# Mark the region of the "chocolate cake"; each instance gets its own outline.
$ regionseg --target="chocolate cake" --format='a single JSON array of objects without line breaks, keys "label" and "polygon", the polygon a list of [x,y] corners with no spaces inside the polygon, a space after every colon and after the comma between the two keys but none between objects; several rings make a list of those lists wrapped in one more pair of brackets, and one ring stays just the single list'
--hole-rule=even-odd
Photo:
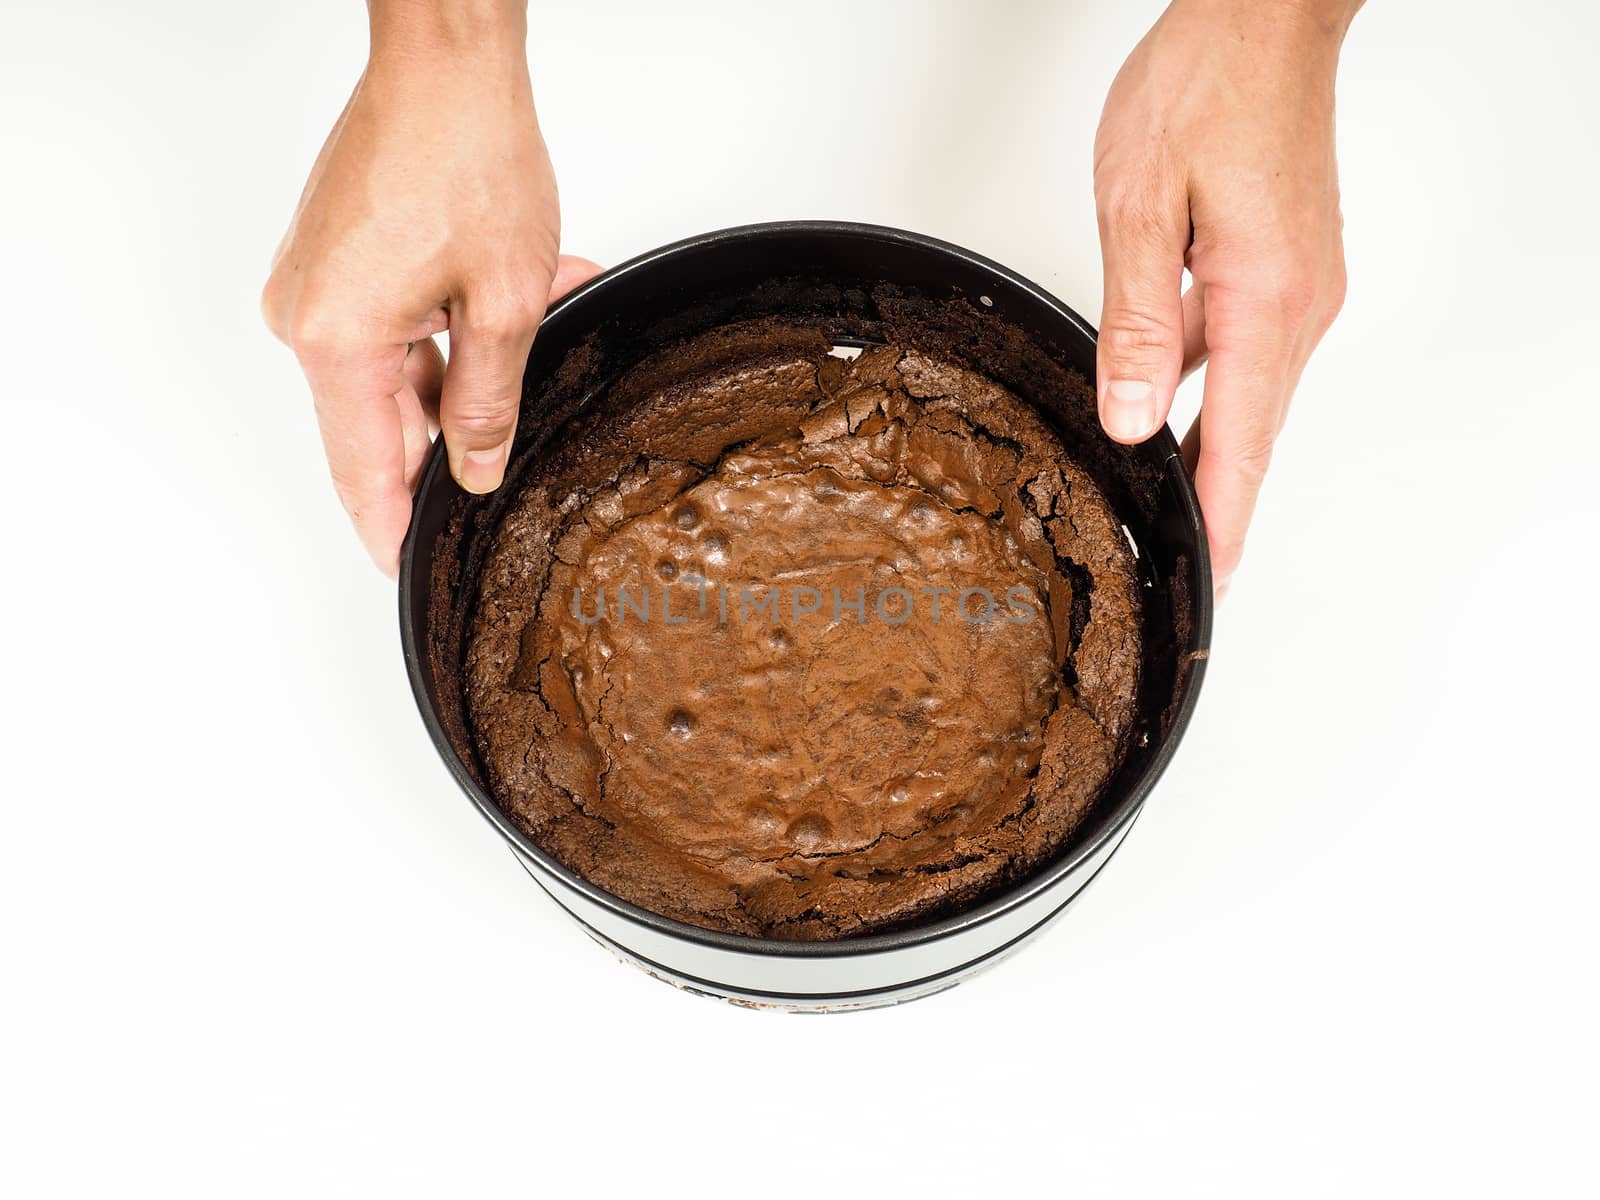
[{"label": "chocolate cake", "polygon": [[521,474],[482,571],[466,652],[465,695],[473,738],[496,802],[548,853],[585,879],[638,906],[700,927],[761,937],[820,940],[882,930],[947,913],[1022,875],[1058,850],[1088,812],[1124,752],[1139,680],[1139,604],[1134,555],[1107,503],[1038,414],[996,383],[925,350],[881,344],[844,358],[814,329],[763,322],[728,327],[655,355],[622,378]]}]

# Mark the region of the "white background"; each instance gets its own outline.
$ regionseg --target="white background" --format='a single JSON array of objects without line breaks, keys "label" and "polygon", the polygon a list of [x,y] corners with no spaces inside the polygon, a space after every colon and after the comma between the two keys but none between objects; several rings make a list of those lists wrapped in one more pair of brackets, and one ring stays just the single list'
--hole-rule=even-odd
[{"label": "white background", "polygon": [[[1339,121],[1351,287],[1345,312],[1307,373],[1217,638],[1198,719],[1133,836],[1075,914],[1019,957],[953,992],[899,1009],[823,1019],[751,1013],[679,993],[611,960],[547,902],[452,784],[423,734],[401,670],[392,587],[367,564],[332,497],[301,378],[258,321],[257,294],[310,162],[360,68],[366,24],[355,3],[8,4],[0,33],[0,313],[7,333],[0,830],[0,1194],[61,1195],[913,1194],[1594,1196],[1600,1187],[1596,959],[1595,582],[1597,12],[1592,3],[1369,3],[1346,44]],[[741,221],[816,216],[886,222],[953,239],[1029,274],[1095,319],[1101,286],[1090,186],[1091,137],[1107,84],[1159,4],[533,5],[535,90],[563,190],[567,249],[610,263],[677,237]]]}]

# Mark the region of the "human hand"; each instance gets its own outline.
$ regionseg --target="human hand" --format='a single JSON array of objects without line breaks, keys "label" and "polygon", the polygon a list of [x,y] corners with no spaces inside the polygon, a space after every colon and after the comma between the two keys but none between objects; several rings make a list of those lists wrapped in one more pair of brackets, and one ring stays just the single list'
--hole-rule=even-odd
[{"label": "human hand", "polygon": [[[491,492],[502,480],[517,416],[526,357],[547,303],[599,270],[582,259],[558,258],[559,220],[555,179],[538,126],[525,57],[525,17],[520,4],[407,6],[373,2],[370,63],[316,161],[263,293],[263,312],[272,331],[295,351],[310,385],[335,488],[375,563],[393,577],[410,516],[411,492],[429,450],[431,426],[442,429],[452,474],[468,492]],[[448,368],[431,336],[450,330]]]},{"label": "human hand", "polygon": [[[1180,379],[1210,356],[1200,417],[1183,444],[1206,520],[1219,598],[1238,566],[1248,526],[1277,436],[1305,362],[1343,304],[1345,279],[1334,142],[1334,80],[1341,40],[1361,0],[1175,0],[1124,64],[1108,95],[1095,144],[1095,185],[1104,263],[1104,306],[1097,355],[1101,423],[1115,440],[1131,444],[1147,439],[1166,421]],[[1190,269],[1194,287],[1181,296],[1183,267]]]}]

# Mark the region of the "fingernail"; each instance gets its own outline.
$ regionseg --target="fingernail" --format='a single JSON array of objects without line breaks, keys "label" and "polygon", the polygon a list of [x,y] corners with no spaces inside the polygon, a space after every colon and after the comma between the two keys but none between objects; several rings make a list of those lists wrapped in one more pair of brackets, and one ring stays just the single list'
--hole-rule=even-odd
[{"label": "fingernail", "polygon": [[1120,440],[1131,441],[1141,440],[1153,433],[1156,422],[1156,399],[1153,385],[1143,380],[1111,380],[1105,387],[1101,403],[1102,423],[1111,436]]},{"label": "fingernail", "polygon": [[504,443],[494,448],[485,450],[473,450],[464,452],[461,459],[459,482],[467,491],[479,494],[491,492],[499,486],[503,478],[507,447]]},{"label": "fingernail", "polygon": [[1231,585],[1231,576],[1222,579],[1215,584],[1214,593],[1216,603],[1219,605],[1225,600]]}]

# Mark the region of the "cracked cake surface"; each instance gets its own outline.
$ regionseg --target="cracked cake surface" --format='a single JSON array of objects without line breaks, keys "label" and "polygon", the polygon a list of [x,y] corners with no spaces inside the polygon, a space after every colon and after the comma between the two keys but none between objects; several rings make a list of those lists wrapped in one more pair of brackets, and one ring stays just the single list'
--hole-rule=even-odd
[{"label": "cracked cake surface", "polygon": [[496,801],[542,848],[580,876],[637,906],[705,928],[765,937],[818,940],[878,931],[949,912],[1022,875],[1062,847],[1119,763],[1134,713],[1139,669],[1138,595],[1133,554],[1106,501],[1034,411],[996,383],[925,351],[884,344],[844,360],[812,329],[764,322],[726,328],[656,355],[622,378],[545,456],[525,469],[484,564],[466,652],[466,703],[474,739]]}]

